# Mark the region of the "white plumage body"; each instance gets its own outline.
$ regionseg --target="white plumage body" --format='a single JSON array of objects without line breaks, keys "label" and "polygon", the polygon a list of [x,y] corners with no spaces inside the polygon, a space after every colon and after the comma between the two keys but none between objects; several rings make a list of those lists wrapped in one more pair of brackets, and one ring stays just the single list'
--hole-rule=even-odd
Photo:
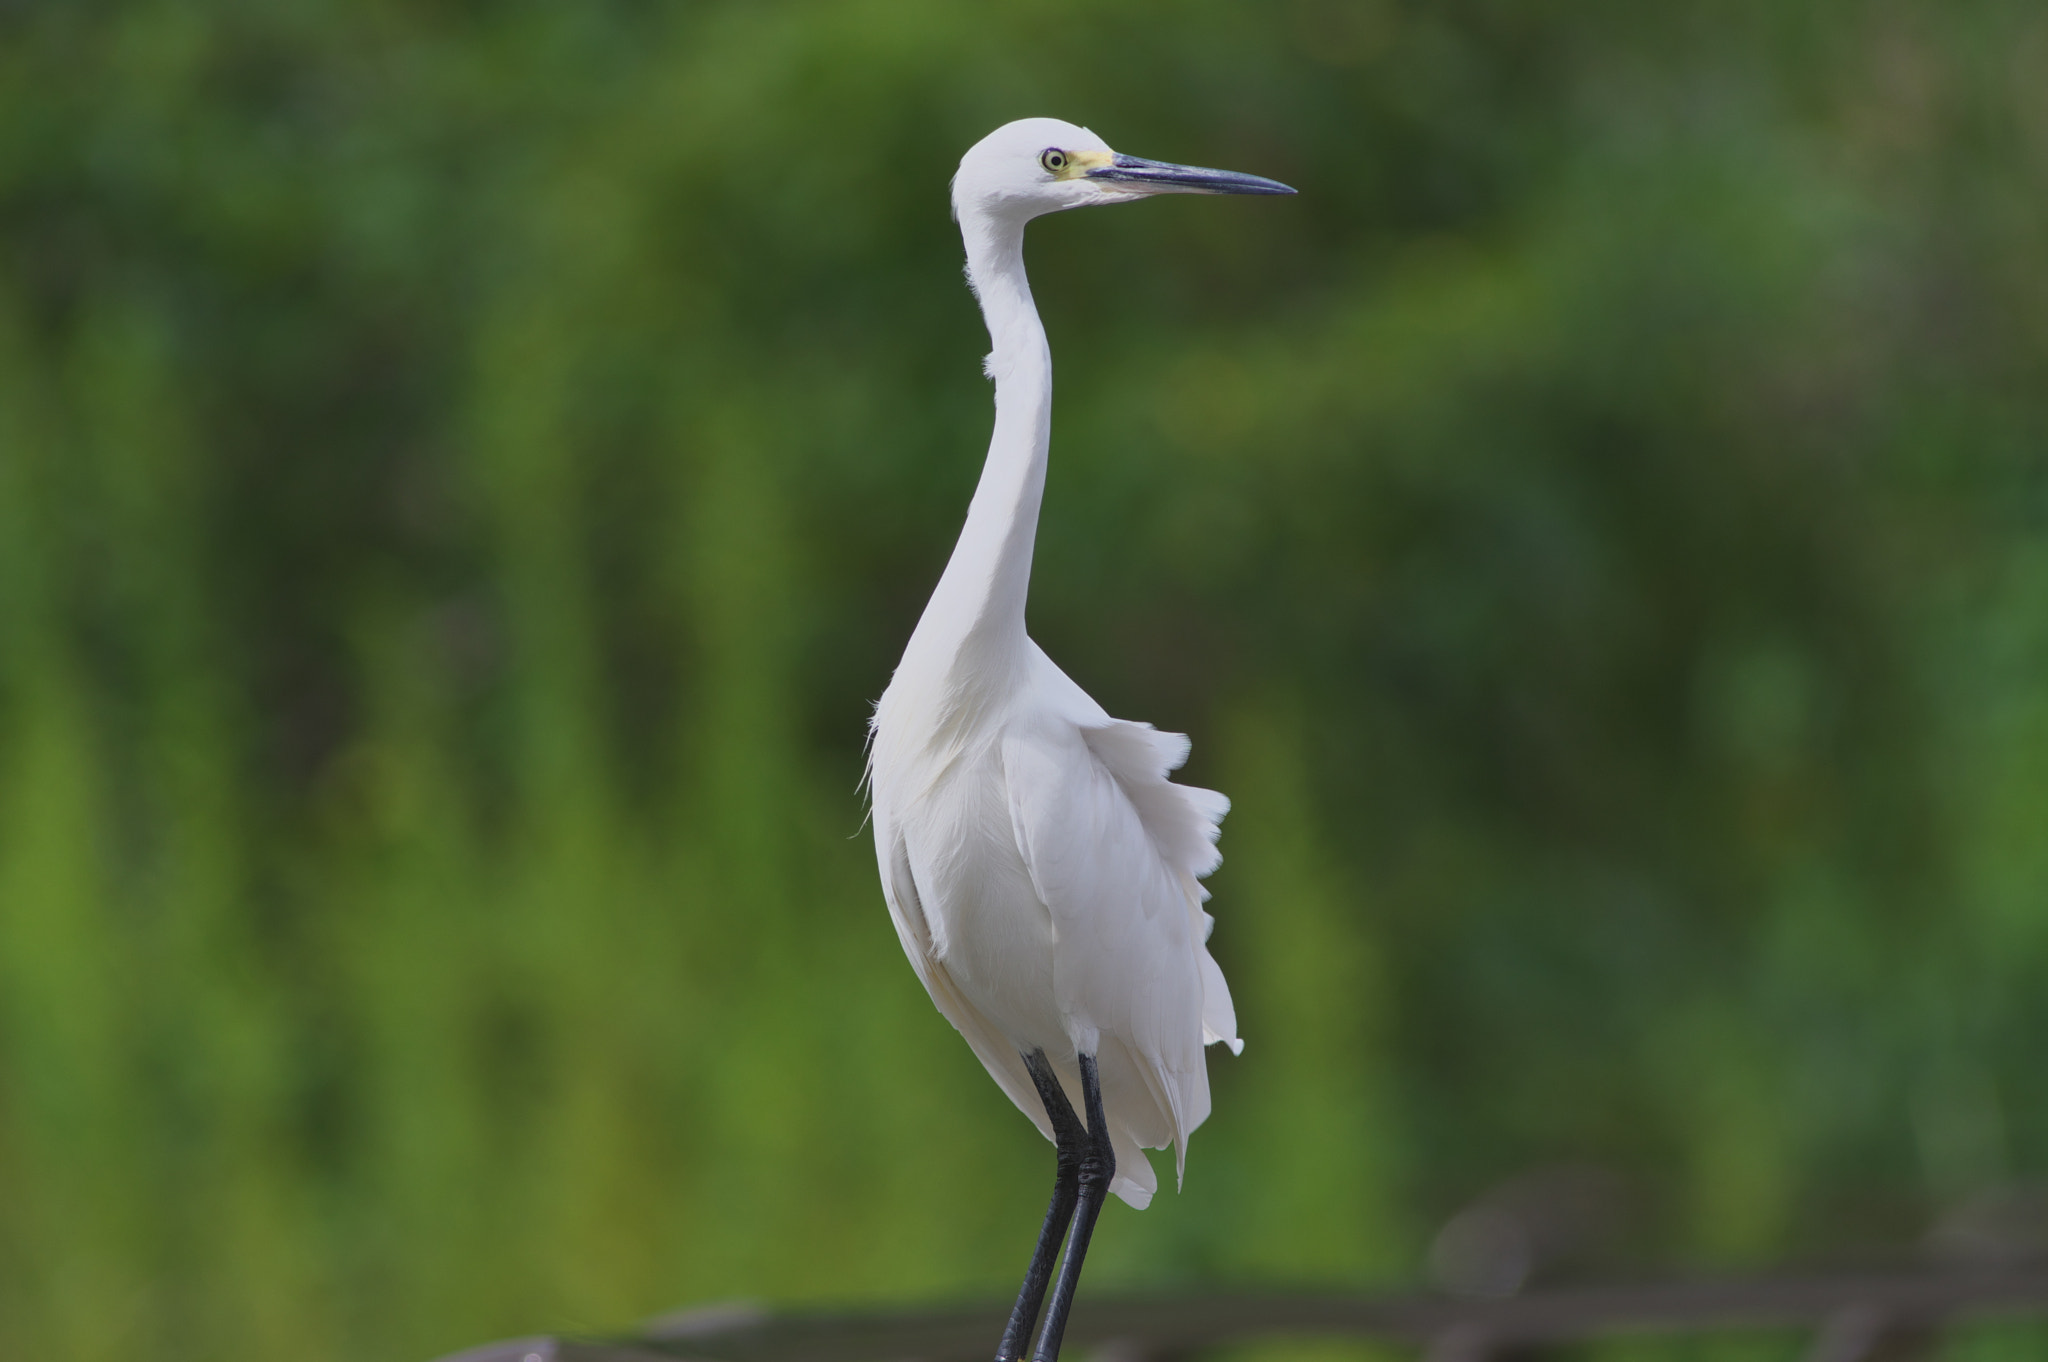
[{"label": "white plumage body", "polygon": [[1002,128],[964,157],[953,197],[968,250],[969,275],[989,326],[998,415],[988,457],[957,546],[874,716],[869,771],[875,841],[887,903],[906,954],[934,1000],[1013,1101],[1051,1139],[1053,1130],[1021,1056],[1042,1049],[1076,1107],[1081,1098],[1078,1054],[1095,1054],[1118,1168],[1112,1190],[1135,1207],[1147,1204],[1157,1184],[1140,1149],[1176,1145],[1183,1167],[1187,1137],[1211,1109],[1203,1046],[1220,1040],[1240,1049],[1228,987],[1205,945],[1210,924],[1199,879],[1220,863],[1215,844],[1227,799],[1167,779],[1189,752],[1187,739],[1110,717],[1025,635],[1024,604],[1048,450],[1051,360],[1023,272],[1022,230],[1031,215],[1106,198],[1035,199],[1013,192],[1000,176],[1017,148],[1102,146],[1089,132],[1048,119]]},{"label": "white plumage body", "polygon": [[[1013,1101],[1052,1139],[1051,1128],[1020,1054],[1042,1048],[1078,1105],[1077,1053],[1095,1053],[1119,1169],[1114,1191],[1136,1207],[1146,1204],[1157,1185],[1138,1147],[1180,1146],[1211,1108],[1202,1046],[1217,1040],[1238,1044],[1229,992],[1205,945],[1208,922],[1197,880],[1219,861],[1213,844],[1227,801],[1213,792],[1173,784],[1165,777],[1187,751],[1186,739],[1112,719],[1027,639],[1024,683],[950,734],[898,718],[913,707],[894,685],[877,710],[874,827],[889,908],[906,953],[933,998]],[[886,757],[903,756],[887,781],[878,775]]]}]

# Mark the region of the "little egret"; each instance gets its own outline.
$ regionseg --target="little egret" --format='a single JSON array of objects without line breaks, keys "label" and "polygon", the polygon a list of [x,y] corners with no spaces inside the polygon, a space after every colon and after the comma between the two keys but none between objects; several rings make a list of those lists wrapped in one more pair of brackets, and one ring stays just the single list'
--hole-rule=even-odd
[{"label": "little egret", "polygon": [[996,1358],[1016,1362],[1028,1347],[1061,1242],[1071,1235],[1034,1357],[1056,1358],[1091,1232],[1108,1191],[1142,1209],[1157,1186],[1142,1149],[1175,1145],[1182,1170],[1188,1136],[1211,1109],[1203,1047],[1219,1041],[1241,1051],[1229,991],[1205,943],[1212,923],[1199,882],[1221,862],[1215,847],[1226,798],[1168,780],[1189,753],[1188,739],[1110,717],[1028,638],[1025,599],[1048,456],[1052,363],[1021,255],[1026,222],[1047,212],[1163,194],[1293,194],[1267,178],[1121,156],[1086,129],[1053,119],[1026,119],[1000,127],[965,153],[951,187],[970,278],[993,345],[984,367],[995,386],[995,431],[962,533],[873,718],[868,772],[873,824],[884,895],[903,948],[932,998],[1011,1099],[1057,1147],[1052,1202]]}]

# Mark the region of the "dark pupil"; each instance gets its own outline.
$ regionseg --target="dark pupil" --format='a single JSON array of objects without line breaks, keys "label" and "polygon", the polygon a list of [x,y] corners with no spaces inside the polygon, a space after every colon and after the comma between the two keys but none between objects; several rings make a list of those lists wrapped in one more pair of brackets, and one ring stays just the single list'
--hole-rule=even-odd
[{"label": "dark pupil", "polygon": [[1046,161],[1049,166],[1056,169],[1064,165],[1064,157],[1057,152],[1047,153]]}]

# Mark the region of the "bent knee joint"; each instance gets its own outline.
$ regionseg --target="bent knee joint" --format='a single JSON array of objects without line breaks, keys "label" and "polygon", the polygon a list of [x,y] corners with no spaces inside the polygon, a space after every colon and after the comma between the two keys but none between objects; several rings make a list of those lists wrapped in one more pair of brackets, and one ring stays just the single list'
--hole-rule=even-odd
[{"label": "bent knee joint", "polygon": [[1117,1165],[1114,1153],[1105,1139],[1100,1145],[1090,1149],[1079,1163],[1079,1181],[1082,1186],[1100,1185],[1106,1187],[1115,1177]]}]

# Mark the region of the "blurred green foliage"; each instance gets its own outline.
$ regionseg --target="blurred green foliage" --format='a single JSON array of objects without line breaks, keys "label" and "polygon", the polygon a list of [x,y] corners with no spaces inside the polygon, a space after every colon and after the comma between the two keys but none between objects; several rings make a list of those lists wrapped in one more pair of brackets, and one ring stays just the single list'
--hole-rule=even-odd
[{"label": "blurred green foliage", "polygon": [[953,539],[987,434],[988,396],[944,191],[958,153],[999,121],[1040,112],[1085,122],[1133,153],[1253,170],[1300,186],[1292,201],[1171,201],[1038,223],[1031,256],[1060,379],[1033,603],[1034,633],[1112,711],[1196,736],[1189,778],[1234,796],[1214,907],[1249,1049],[1213,1062],[1217,1113],[1195,1141],[1186,1194],[1106,1216],[1091,1284],[1415,1280],[1432,1228],[1475,1191],[1533,1165],[1596,1162],[1642,1186],[1651,1261],[1730,1265],[1911,1238],[1941,1206],[2048,1160],[2048,911],[2048,14],[2029,0],[1534,5],[1478,0],[457,4],[135,0],[0,8],[0,1354],[21,1359],[406,1359],[517,1331],[612,1328],[693,1298],[909,1298],[1012,1290],[1040,1210],[1051,1159],[922,995],[886,924],[856,794],[864,721]]}]

